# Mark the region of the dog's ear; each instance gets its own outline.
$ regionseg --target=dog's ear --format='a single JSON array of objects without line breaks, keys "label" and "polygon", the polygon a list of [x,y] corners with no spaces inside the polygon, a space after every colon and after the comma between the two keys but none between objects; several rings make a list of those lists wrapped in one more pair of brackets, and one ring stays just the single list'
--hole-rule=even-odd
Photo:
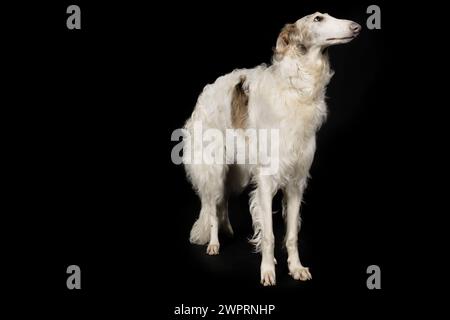
[{"label": "dog's ear", "polygon": [[277,54],[278,53],[281,54],[285,52],[290,44],[292,44],[296,32],[298,31],[295,24],[286,24],[281,31],[278,37],[275,50]]},{"label": "dog's ear", "polygon": [[299,27],[295,24],[286,24],[279,34],[276,45],[275,50],[275,57],[278,58],[282,57],[287,51],[289,47],[293,47],[297,48],[297,49],[300,54],[304,54],[307,49],[302,40],[302,34],[298,28]]}]

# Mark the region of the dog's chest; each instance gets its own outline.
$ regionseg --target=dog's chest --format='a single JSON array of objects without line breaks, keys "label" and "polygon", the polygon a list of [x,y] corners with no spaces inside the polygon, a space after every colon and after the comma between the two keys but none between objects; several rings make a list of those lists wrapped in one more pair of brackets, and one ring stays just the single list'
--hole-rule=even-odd
[{"label": "dog's chest", "polygon": [[309,140],[317,131],[326,117],[327,107],[324,99],[318,99],[310,101],[306,103],[304,101],[293,98],[291,99],[287,99],[284,108],[283,115],[280,119],[279,127],[280,129],[280,134],[285,141],[299,142]]},{"label": "dog's chest", "polygon": [[280,154],[280,174],[284,176],[303,176],[307,175],[315,152],[315,135],[325,117],[326,111],[326,106],[324,100],[311,105],[303,105],[289,116],[280,121],[280,125],[279,129],[280,135],[279,156]]}]

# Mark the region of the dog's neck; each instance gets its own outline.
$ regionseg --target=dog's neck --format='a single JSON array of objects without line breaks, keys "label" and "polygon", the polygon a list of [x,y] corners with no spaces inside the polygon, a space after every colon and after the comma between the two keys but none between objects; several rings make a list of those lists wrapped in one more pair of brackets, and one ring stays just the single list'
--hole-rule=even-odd
[{"label": "dog's neck", "polygon": [[279,72],[286,88],[294,90],[298,93],[301,100],[306,100],[315,101],[318,99],[324,99],[325,93],[325,89],[331,78],[334,73],[330,70],[328,53],[320,48],[310,48],[302,54],[286,55],[281,59],[274,62],[277,72]]}]

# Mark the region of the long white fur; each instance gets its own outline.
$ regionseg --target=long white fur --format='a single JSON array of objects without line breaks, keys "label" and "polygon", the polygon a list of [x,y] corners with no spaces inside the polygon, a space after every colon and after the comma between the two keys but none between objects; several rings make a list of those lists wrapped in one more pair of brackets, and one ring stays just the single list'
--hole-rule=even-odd
[{"label": "long white fur", "polygon": [[[226,128],[232,128],[231,115],[231,102],[233,89],[244,75],[245,85],[249,96],[247,128],[280,130],[279,168],[274,174],[269,176],[260,174],[261,164],[250,165],[204,164],[184,164],[187,174],[201,200],[202,206],[199,217],[192,227],[190,241],[197,244],[208,244],[207,254],[218,254],[219,250],[218,230],[220,226],[232,234],[232,229],[228,219],[227,198],[232,191],[240,191],[251,182],[256,188],[250,193],[250,211],[253,219],[254,235],[251,241],[262,254],[261,271],[261,282],[265,285],[275,285],[274,240],[272,228],[272,199],[277,190],[283,189],[283,213],[286,223],[286,232],[285,243],[288,254],[288,265],[291,276],[298,280],[306,280],[311,278],[310,270],[301,265],[298,252],[298,233],[300,225],[300,206],[316,147],[316,133],[326,117],[325,89],[332,75],[329,64],[328,55],[324,50],[331,45],[349,42],[360,31],[360,26],[351,21],[336,19],[326,14],[316,13],[299,19],[290,29],[296,31],[288,37],[282,32],[277,42],[273,63],[269,66],[262,65],[252,69],[240,69],[220,77],[212,84],[206,86],[199,97],[191,118],[185,123],[185,129],[192,133],[194,123],[200,121],[204,129],[213,128],[221,130],[225,134]],[[193,144],[189,148],[184,150],[184,154],[196,153],[201,146]],[[228,182],[231,171],[234,180]],[[319,22],[317,16],[322,17]]]}]

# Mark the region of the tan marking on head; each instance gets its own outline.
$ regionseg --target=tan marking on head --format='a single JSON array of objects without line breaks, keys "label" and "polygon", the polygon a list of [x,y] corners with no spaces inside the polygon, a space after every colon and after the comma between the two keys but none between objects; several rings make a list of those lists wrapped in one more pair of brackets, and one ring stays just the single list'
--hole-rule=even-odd
[{"label": "tan marking on head", "polygon": [[232,126],[236,129],[243,129],[247,126],[248,110],[248,99],[249,101],[248,92],[245,90],[244,85],[246,78],[245,76],[241,76],[239,84],[236,84],[233,90],[231,104],[231,118]]},{"label": "tan marking on head", "polygon": [[295,23],[291,24],[286,24],[281,31],[278,37],[276,45],[274,52],[274,59],[279,60],[284,56],[288,54],[303,54],[307,53],[308,43],[310,39],[310,35],[306,27],[304,27],[304,22],[300,27]]}]

